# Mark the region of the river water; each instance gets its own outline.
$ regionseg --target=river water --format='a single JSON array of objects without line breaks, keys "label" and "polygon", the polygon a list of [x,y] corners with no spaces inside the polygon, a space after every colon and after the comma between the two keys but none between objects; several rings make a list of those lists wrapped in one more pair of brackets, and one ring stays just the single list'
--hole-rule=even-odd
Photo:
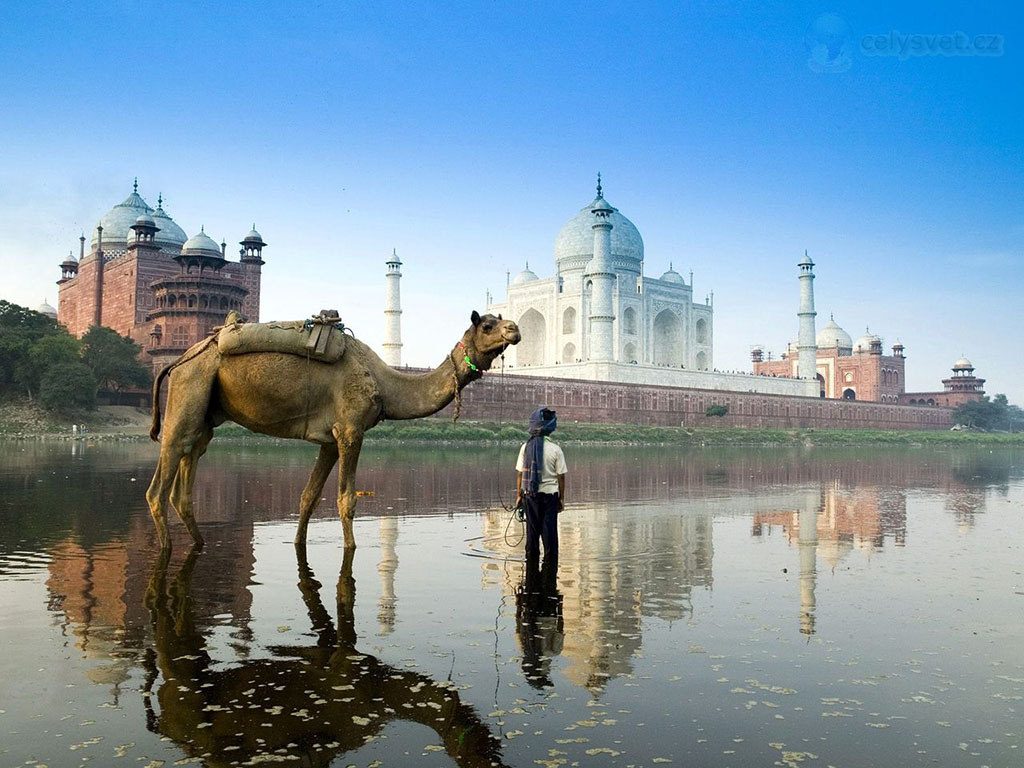
[{"label": "river water", "polygon": [[199,469],[195,509],[208,546],[196,554],[176,519],[171,561],[159,559],[144,497],[157,449],[141,443],[0,442],[0,766],[158,765],[511,766],[1022,766],[1024,754],[1024,451],[980,449],[660,449],[568,447],[570,504],[560,518],[560,560],[537,569],[523,563],[519,527],[505,511],[515,449],[366,447],[360,465],[355,555],[345,557],[331,495],[321,503],[304,553],[292,546],[298,498],[316,454],[311,446],[215,442]]}]

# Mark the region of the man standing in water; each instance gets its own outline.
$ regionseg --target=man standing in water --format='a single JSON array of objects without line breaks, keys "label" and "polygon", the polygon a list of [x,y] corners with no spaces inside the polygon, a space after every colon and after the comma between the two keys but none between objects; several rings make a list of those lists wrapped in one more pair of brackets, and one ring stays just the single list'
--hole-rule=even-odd
[{"label": "man standing in water", "polygon": [[526,551],[527,561],[539,559],[539,540],[543,541],[545,560],[557,562],[558,546],[557,516],[565,505],[565,480],[567,468],[563,451],[558,445],[546,439],[557,427],[556,411],[543,407],[531,414],[529,425],[530,437],[520,450],[516,466],[517,474],[516,485],[517,489],[516,507],[525,501],[526,521]]}]

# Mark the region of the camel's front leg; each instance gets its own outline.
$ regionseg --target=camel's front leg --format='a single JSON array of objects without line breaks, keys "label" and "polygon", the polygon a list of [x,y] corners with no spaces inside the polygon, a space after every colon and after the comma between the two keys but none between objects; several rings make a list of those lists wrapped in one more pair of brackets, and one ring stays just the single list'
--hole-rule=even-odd
[{"label": "camel's front leg", "polygon": [[324,485],[339,456],[338,443],[332,443],[321,446],[315,465],[301,497],[298,527],[294,542],[296,546],[304,546],[306,541],[308,521],[321,496]]},{"label": "camel's front leg", "polygon": [[337,442],[339,457],[338,488],[338,509],[342,522],[346,549],[354,549],[356,545],[353,530],[353,520],[356,502],[355,476],[363,438],[363,430],[352,426],[335,425],[333,432]]}]

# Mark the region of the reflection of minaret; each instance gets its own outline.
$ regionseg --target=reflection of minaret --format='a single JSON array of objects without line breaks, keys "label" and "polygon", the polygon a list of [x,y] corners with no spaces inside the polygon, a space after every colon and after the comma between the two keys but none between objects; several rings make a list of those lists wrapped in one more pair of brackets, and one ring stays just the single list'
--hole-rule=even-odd
[{"label": "reflection of minaret", "polygon": [[798,349],[798,377],[802,379],[816,379],[816,366],[817,350],[815,336],[815,316],[813,290],[813,263],[806,251],[803,258],[798,264],[799,269],[800,295]]},{"label": "reflection of minaret", "polygon": [[380,534],[381,556],[378,569],[381,579],[381,595],[378,607],[379,632],[383,635],[390,634],[394,629],[396,601],[394,586],[398,562],[396,547],[398,532],[398,521],[396,517],[381,517],[380,522]]},{"label": "reflection of minaret", "polygon": [[401,366],[401,317],[400,294],[401,262],[395,249],[386,264],[387,268],[386,276],[387,284],[386,289],[385,312],[386,322],[383,360],[390,365],[396,367]]},{"label": "reflection of minaret", "polygon": [[819,493],[809,494],[807,501],[798,512],[798,544],[800,571],[799,575],[800,593],[800,631],[807,636],[815,633],[815,620],[816,556],[818,541],[818,517],[821,506],[821,498]]}]

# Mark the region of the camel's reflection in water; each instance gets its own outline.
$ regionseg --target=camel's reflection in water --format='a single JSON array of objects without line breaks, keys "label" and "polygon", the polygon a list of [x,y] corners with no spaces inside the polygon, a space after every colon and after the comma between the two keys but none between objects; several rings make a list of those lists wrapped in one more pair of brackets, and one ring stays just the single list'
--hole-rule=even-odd
[{"label": "camel's reflection in water", "polygon": [[352,573],[354,550],[346,549],[337,587],[337,625],[320,599],[320,583],[314,578],[302,547],[297,547],[299,588],[318,641],[312,646],[272,646],[273,659],[246,659],[235,667],[218,669],[206,648],[206,639],[194,620],[190,584],[198,553],[193,550],[173,579],[168,576],[169,552],[158,559],[146,594],[156,646],[147,656],[148,728],[174,740],[192,757],[201,758],[209,766],[250,764],[279,759],[303,766],[325,766],[344,753],[360,748],[389,723],[404,721],[425,725],[436,733],[445,751],[460,766],[501,766],[501,744],[471,706],[462,702],[457,691],[448,683],[390,665],[357,650],[354,617],[355,583]]}]

